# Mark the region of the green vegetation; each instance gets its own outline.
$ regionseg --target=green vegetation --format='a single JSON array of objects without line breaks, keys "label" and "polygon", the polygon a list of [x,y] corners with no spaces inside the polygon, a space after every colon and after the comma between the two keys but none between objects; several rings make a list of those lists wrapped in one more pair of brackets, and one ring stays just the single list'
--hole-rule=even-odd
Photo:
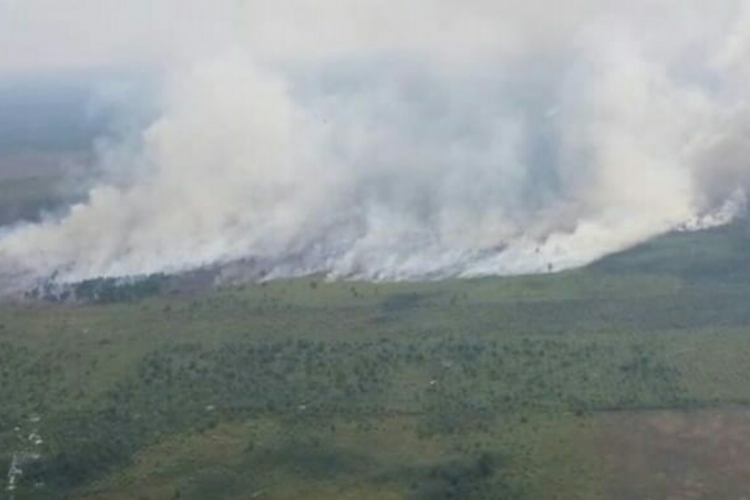
[{"label": "green vegetation", "polygon": [[[0,463],[10,463],[13,453],[30,446],[41,455],[25,464],[16,498],[463,498],[594,499],[609,495],[601,421],[606,415],[661,410],[723,409],[750,406],[750,281],[743,279],[750,267],[743,262],[750,244],[745,222],[703,233],[670,235],[582,270],[546,276],[398,284],[330,283],[317,277],[219,289],[175,292],[164,276],[126,283],[104,280],[80,284],[74,292],[77,301],[0,305]],[[34,430],[44,443],[29,445],[24,436]]]}]

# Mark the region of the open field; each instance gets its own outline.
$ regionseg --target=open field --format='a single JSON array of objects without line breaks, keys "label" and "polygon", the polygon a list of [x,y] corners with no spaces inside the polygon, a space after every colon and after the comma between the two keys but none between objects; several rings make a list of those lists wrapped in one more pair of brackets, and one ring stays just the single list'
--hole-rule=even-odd
[{"label": "open field", "polygon": [[42,212],[54,210],[59,207],[65,199],[62,188],[63,182],[63,177],[58,175],[44,175],[37,177],[23,177],[0,180],[0,224],[8,225],[22,221],[34,221],[39,219]]},{"label": "open field", "polygon": [[4,154],[0,147],[0,227],[10,225],[24,221],[37,221],[43,213],[61,209],[72,202],[83,198],[85,185],[77,179],[77,175],[90,168],[91,160],[86,154],[74,151],[70,152],[60,151],[17,154]]},{"label": "open field", "polygon": [[[20,301],[0,306],[0,463],[10,463],[13,454],[25,450],[40,456],[26,463],[16,498],[616,498],[729,498],[746,489],[750,428],[750,287],[742,261],[749,243],[744,220],[726,229],[668,236],[585,269],[555,275],[404,284],[328,283],[316,277],[214,289],[173,289],[153,277],[151,286],[121,285],[116,293],[93,295],[94,303],[70,302],[59,304]],[[41,436],[42,443],[29,443],[29,435]]]}]

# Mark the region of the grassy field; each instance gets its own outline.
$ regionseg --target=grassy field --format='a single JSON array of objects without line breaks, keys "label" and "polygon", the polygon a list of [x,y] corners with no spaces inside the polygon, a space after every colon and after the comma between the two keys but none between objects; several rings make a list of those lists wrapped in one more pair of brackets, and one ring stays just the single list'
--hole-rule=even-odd
[{"label": "grassy field", "polygon": [[135,284],[92,295],[95,303],[22,301],[0,305],[0,464],[10,464],[14,454],[24,458],[16,498],[159,499],[163,498],[372,499],[505,498],[509,499],[728,498],[747,487],[750,446],[727,449],[722,439],[750,434],[750,266],[746,261],[750,245],[747,220],[725,228],[669,235],[584,269],[552,275],[404,284],[329,283],[317,277],[214,289],[174,290],[157,277],[147,286]]},{"label": "grassy field", "polygon": [[10,225],[24,221],[38,221],[43,213],[63,209],[71,203],[85,198],[86,183],[82,181],[81,174],[91,169],[92,155],[85,150],[75,149],[57,149],[15,153],[0,145],[0,227]]}]

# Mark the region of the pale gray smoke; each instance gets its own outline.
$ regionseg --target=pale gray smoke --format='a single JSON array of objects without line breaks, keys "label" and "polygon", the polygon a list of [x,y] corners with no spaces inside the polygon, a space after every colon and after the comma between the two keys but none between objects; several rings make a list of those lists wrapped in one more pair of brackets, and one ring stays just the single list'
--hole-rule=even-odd
[{"label": "pale gray smoke", "polygon": [[[144,61],[166,69],[161,117],[143,131],[135,146],[113,146],[103,151],[103,162],[127,178],[96,185],[86,203],[73,207],[66,217],[2,231],[0,238],[0,269],[9,275],[72,281],[94,277],[173,272],[243,259],[261,264],[271,277],[319,272],[335,277],[391,279],[524,273],[576,267],[670,230],[699,228],[727,222],[744,208],[750,173],[750,2],[694,0],[674,1],[438,1],[189,1],[179,7],[169,0],[155,1],[149,22],[115,3],[77,0],[91,8],[79,10],[102,44],[91,52],[74,42],[66,50],[73,62]],[[99,27],[95,18],[103,8],[120,9],[127,22],[114,35]],[[7,65],[46,64],[39,54],[9,58]],[[37,0],[8,6],[7,16],[32,9]],[[172,29],[172,39],[142,24]],[[206,43],[196,47],[203,26]]]}]

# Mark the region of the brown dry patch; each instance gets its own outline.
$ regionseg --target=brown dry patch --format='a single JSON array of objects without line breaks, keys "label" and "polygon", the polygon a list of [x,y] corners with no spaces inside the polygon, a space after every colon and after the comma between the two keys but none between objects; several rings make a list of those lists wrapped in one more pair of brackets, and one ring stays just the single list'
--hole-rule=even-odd
[{"label": "brown dry patch", "polygon": [[606,489],[610,498],[621,500],[663,499],[668,500],[708,499],[713,500],[750,500],[750,410],[706,410],[684,412],[674,411],[613,413],[600,416],[601,434],[601,447],[607,466]]}]

